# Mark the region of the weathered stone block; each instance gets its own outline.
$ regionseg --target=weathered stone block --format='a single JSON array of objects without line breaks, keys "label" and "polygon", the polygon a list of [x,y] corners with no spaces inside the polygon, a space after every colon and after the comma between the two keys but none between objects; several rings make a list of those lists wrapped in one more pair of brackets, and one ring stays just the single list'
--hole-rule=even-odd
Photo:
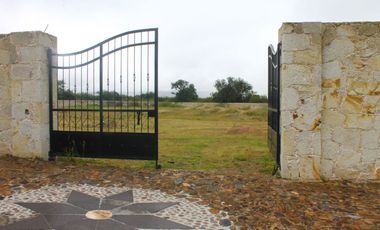
[{"label": "weathered stone block", "polygon": [[363,97],[361,96],[351,96],[349,95],[344,98],[342,106],[342,111],[346,114],[352,114],[356,113],[359,114],[362,112],[363,102]]},{"label": "weathered stone block", "polygon": [[310,48],[310,44],[311,44],[310,40],[310,36],[305,34],[297,34],[291,33],[293,34],[283,34],[282,37],[282,50],[285,51],[292,51],[305,50]]},{"label": "weathered stone block", "polygon": [[340,127],[336,127],[333,131],[333,141],[334,141],[342,146],[347,147],[358,150],[360,146],[360,137],[359,139],[360,134],[360,130],[358,129],[347,129]]},{"label": "weathered stone block", "polygon": [[352,26],[343,24],[344,25],[340,25],[336,28],[336,32],[337,36],[344,37],[348,37],[353,36],[355,35],[355,31],[353,30]]},{"label": "weathered stone block", "polygon": [[299,97],[298,92],[293,88],[286,88],[284,89],[283,90],[283,95],[284,95],[281,99],[281,103],[283,110],[292,110],[296,109],[298,105]]},{"label": "weathered stone block", "polygon": [[[351,148],[342,148],[342,150],[341,154],[337,157],[335,174],[340,177],[345,179],[350,178],[354,178],[356,177],[358,173],[357,171],[357,167],[360,163],[361,155],[358,151]],[[342,175],[346,170],[350,175]]]},{"label": "weathered stone block", "polygon": [[0,141],[0,156],[9,155],[11,154],[11,150],[10,145],[6,142],[4,142]]},{"label": "weathered stone block", "polygon": [[37,47],[18,47],[16,48],[17,52],[17,59],[19,63],[25,63],[27,64],[35,62],[40,62],[47,63],[47,49],[43,47],[39,46],[35,46]]},{"label": "weathered stone block", "polygon": [[339,127],[343,126],[345,119],[345,115],[337,111],[333,110],[324,110],[322,113],[322,123],[325,124],[337,127]]},{"label": "weathered stone block", "polygon": [[337,79],[341,78],[342,74],[341,66],[340,65],[339,61],[330,61],[332,62],[323,63],[322,78],[325,79]]},{"label": "weathered stone block", "polygon": [[351,95],[380,95],[380,82],[378,81],[374,81],[370,82],[360,81],[351,80],[349,81],[348,90],[348,94]]},{"label": "weathered stone block", "polygon": [[298,133],[298,131],[292,128],[290,128],[283,130],[281,133],[281,139],[282,137],[281,146],[282,152],[287,156],[294,156],[296,152],[295,145],[296,141],[296,137]]},{"label": "weathered stone block", "polygon": [[336,89],[330,89],[332,90],[327,90],[323,95],[323,105],[325,109],[336,109],[341,106],[340,105],[342,100],[342,96],[340,95]]},{"label": "weathered stone block", "polygon": [[[361,131],[360,139],[361,141],[361,148],[370,149],[380,149],[380,145],[379,141],[380,137],[380,131],[376,130],[364,130],[366,131]],[[380,150],[379,152],[379,158],[380,156]]]},{"label": "weathered stone block", "polygon": [[341,84],[341,79],[325,79],[323,80],[322,81],[322,88],[330,88],[339,89]]},{"label": "weathered stone block", "polygon": [[293,85],[297,85],[301,84],[306,85],[312,85],[313,80],[312,76],[312,70],[310,67],[302,65],[298,65],[294,64],[295,65],[288,65],[284,64],[283,63],[281,72],[282,80],[281,82],[283,87],[287,87]]},{"label": "weathered stone block", "polygon": [[361,159],[362,162],[374,162],[378,159],[380,159],[380,151],[379,153],[378,149],[370,149],[364,148],[366,149],[361,149],[362,154]]},{"label": "weathered stone block", "polygon": [[333,159],[335,159],[338,154],[339,156],[340,150],[340,145],[332,140],[331,139],[327,139],[322,142],[322,154],[323,159],[335,160]]},{"label": "weathered stone block", "polygon": [[333,40],[330,44],[323,49],[323,58],[324,62],[328,62],[345,58],[348,56],[353,54],[354,50],[354,45],[350,39],[346,38],[340,38]]},{"label": "weathered stone block", "polygon": [[0,131],[6,130],[11,128],[10,119],[5,118],[1,117],[0,118]]},{"label": "weathered stone block", "polygon": [[320,50],[304,50],[300,51],[295,51],[293,55],[293,63],[295,64],[310,65],[317,64],[321,63],[321,55]]},{"label": "weathered stone block", "polygon": [[5,119],[10,119],[11,117],[11,101],[7,100],[4,100],[0,102],[0,118]]},{"label": "weathered stone block", "polygon": [[368,130],[372,128],[374,124],[375,115],[359,114],[347,114],[344,123],[344,127],[347,128],[351,128],[366,129]]},{"label": "weathered stone block", "polygon": [[332,160],[328,159],[321,159],[321,165],[320,167],[321,179],[322,177],[327,179],[334,178],[333,171],[334,166],[334,162]]},{"label": "weathered stone block", "polygon": [[293,64],[294,60],[293,56],[294,54],[294,52],[292,51],[283,51],[281,55],[281,63],[284,64]]},{"label": "weathered stone block", "polygon": [[299,170],[300,174],[300,177],[307,180],[320,180],[320,157],[318,156],[308,156],[302,155],[300,161],[300,166]]},{"label": "weathered stone block", "polygon": [[10,41],[13,45],[22,46],[36,46],[37,44],[38,39],[37,38],[37,33],[35,32],[18,32],[14,33],[11,33],[9,36]]},{"label": "weathered stone block", "polygon": [[40,102],[48,103],[48,83],[49,82],[40,80],[38,81],[24,81],[22,82],[21,97],[21,101]]},{"label": "weathered stone block", "polygon": [[291,33],[293,33],[294,29],[294,23],[283,23],[280,29],[279,30],[279,35]]},{"label": "weathered stone block", "polygon": [[322,30],[322,23],[320,22],[304,22],[306,23],[302,23],[303,31],[304,33],[309,34],[307,33],[321,34]]},{"label": "weathered stone block", "polygon": [[7,64],[11,63],[11,55],[10,51],[6,50],[4,50],[0,49],[0,64]]}]

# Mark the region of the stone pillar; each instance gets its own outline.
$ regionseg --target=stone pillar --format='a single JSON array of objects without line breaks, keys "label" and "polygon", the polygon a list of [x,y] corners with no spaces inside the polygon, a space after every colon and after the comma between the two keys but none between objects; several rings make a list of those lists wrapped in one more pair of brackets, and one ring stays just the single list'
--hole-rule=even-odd
[{"label": "stone pillar", "polygon": [[47,159],[49,148],[49,109],[48,94],[49,90],[48,85],[48,72],[47,51],[50,47],[55,53],[57,45],[57,40],[54,36],[40,32],[18,32],[3,36],[2,41],[7,41],[7,45],[9,49],[9,62],[6,68],[8,72],[8,84],[10,108],[11,119],[10,126],[10,139],[7,140],[7,147],[11,149],[8,153],[15,156],[24,157],[37,157]]},{"label": "stone pillar", "polygon": [[354,23],[324,23],[322,89],[324,105],[322,117],[322,158],[321,163],[324,177],[330,179],[380,179],[380,76],[380,22],[358,22]]},{"label": "stone pillar", "polygon": [[345,179],[380,179],[380,22],[356,22],[354,23],[284,23],[279,32],[279,39],[282,43],[281,88],[281,117],[280,121],[281,139],[281,175],[285,178],[304,180]]},{"label": "stone pillar", "polygon": [[11,96],[11,82],[9,76],[9,67],[11,62],[14,62],[14,55],[15,53],[13,49],[11,49],[9,36],[5,35],[0,35],[0,155],[11,154],[11,119],[11,107],[12,103]]},{"label": "stone pillar", "polygon": [[279,40],[282,44],[281,71],[281,117],[280,121],[281,143],[281,175],[285,178],[312,180],[320,178],[321,138],[321,133],[320,129],[322,104],[321,93],[321,69],[322,63],[321,46],[322,36],[321,38],[322,23],[284,23],[279,32]]}]

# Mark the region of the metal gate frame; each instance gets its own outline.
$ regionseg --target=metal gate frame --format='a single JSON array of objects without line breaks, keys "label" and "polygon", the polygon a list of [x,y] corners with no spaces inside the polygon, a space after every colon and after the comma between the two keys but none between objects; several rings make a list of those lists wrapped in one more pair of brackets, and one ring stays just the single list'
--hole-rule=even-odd
[{"label": "metal gate frame", "polygon": [[276,164],[275,168],[274,173],[281,167],[280,161],[281,147],[280,122],[280,80],[281,58],[281,43],[278,43],[277,48],[277,53],[271,44],[268,48],[268,146],[275,160]]},{"label": "metal gate frame", "polygon": [[[49,118],[50,144],[49,159],[53,160],[58,156],[72,156],[98,158],[109,158],[147,160],[156,160],[156,168],[160,167],[158,163],[158,28],[145,29],[126,32],[112,37],[81,51],[64,54],[57,54],[48,49],[49,89]],[[123,94],[123,85],[127,76],[127,95]],[[136,82],[140,82],[140,90],[140,94],[136,94]],[[129,93],[131,80],[133,84],[133,98]],[[149,90],[154,79],[154,93]],[[111,86],[113,77],[114,91],[110,91]],[[154,78],[150,80],[150,75],[154,70]],[[115,123],[110,122],[111,113]],[[104,99],[107,91],[108,101]],[[133,71],[131,66],[132,59],[133,55]],[[114,69],[110,71],[112,67],[112,56]],[[83,87],[83,72],[85,83]],[[65,82],[68,78],[68,88]],[[89,86],[92,80],[92,90]],[[113,93],[113,100],[109,99]],[[127,116],[126,123],[122,124]],[[108,126],[105,124],[108,117]],[[115,77],[118,71],[119,76]],[[80,85],[78,79],[80,75]],[[115,119],[119,116],[120,120]],[[74,103],[72,99],[74,94]],[[150,105],[154,102],[154,106]]]}]

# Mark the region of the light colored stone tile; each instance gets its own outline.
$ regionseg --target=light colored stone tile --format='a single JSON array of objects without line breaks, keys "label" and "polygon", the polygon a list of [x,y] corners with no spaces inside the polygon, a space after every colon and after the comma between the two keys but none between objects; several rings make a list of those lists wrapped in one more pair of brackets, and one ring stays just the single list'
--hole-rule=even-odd
[{"label": "light colored stone tile", "polygon": [[375,116],[374,115],[360,114],[346,114],[346,118],[344,122],[344,127],[347,128],[354,128],[368,130],[373,128]]},{"label": "light colored stone tile", "polygon": [[292,129],[288,129],[283,132],[282,131],[281,140],[281,154],[288,156],[294,156],[296,152],[295,146],[296,146],[295,140],[296,138],[297,131],[296,131]]},{"label": "light colored stone tile", "polygon": [[350,95],[380,95],[380,81],[369,81],[371,82],[363,81],[349,80],[348,93]]},{"label": "light colored stone tile", "polygon": [[320,34],[322,31],[322,23],[320,22],[304,22],[306,23],[302,23],[302,25],[304,33],[309,33]]},{"label": "light colored stone tile", "polygon": [[293,64],[294,62],[294,57],[293,59],[294,52],[292,51],[283,51],[281,54],[281,64]]},{"label": "light colored stone tile", "polygon": [[290,33],[293,33],[294,28],[294,24],[292,23],[283,23],[280,29],[279,30],[279,35]]},{"label": "light colored stone tile", "polygon": [[311,44],[310,40],[310,36],[305,34],[299,34],[293,33],[291,34],[283,34],[282,37],[282,50],[285,51],[293,51],[304,50],[309,49]]},{"label": "light colored stone tile", "polygon": [[354,36],[355,35],[355,31],[353,30],[352,26],[343,24],[343,25],[338,26],[336,29],[337,36],[348,37],[350,36]]},{"label": "light colored stone tile", "polygon": [[333,131],[333,141],[340,144],[341,146],[350,148],[356,150],[358,150],[360,146],[360,134],[361,130],[357,129],[349,129],[343,128],[340,126],[338,127],[336,127]]},{"label": "light colored stone tile", "polygon": [[19,63],[26,63],[26,64],[34,62],[38,62],[38,61],[42,62],[47,63],[47,49],[39,46],[34,46],[36,47],[20,47],[16,48],[17,50],[17,59]]},{"label": "light colored stone tile", "polygon": [[21,46],[33,46],[37,45],[37,36],[36,32],[14,32],[9,35],[10,42],[14,45]]},{"label": "light colored stone tile", "polygon": [[379,141],[380,135],[380,131],[378,130],[364,130],[360,132],[361,148],[368,149],[377,149],[378,152],[380,157],[380,145]]},{"label": "light colored stone tile", "polygon": [[10,51],[6,50],[4,50],[0,49],[0,64],[7,64],[11,63],[11,55]]},{"label": "light colored stone tile", "polygon": [[341,154],[337,157],[336,164],[334,170],[334,174],[338,177],[342,179],[355,179],[359,174],[358,167],[360,164],[360,160],[361,156],[360,152],[357,151],[351,148],[343,148]]},{"label": "light colored stone tile", "polygon": [[370,162],[374,163],[377,159],[380,159],[380,153],[378,149],[362,149],[361,152],[362,152],[361,159],[362,162]]},{"label": "light colored stone tile", "polygon": [[311,180],[320,180],[320,174],[321,176],[320,169],[320,157],[318,156],[301,156],[300,163],[300,169],[299,167],[300,176],[302,179]]},{"label": "light colored stone tile", "polygon": [[353,54],[354,50],[354,45],[351,40],[350,40],[346,38],[340,38],[333,40],[330,44],[323,49],[323,53],[324,59],[323,57],[324,62],[329,62],[331,61],[343,59]]},{"label": "light colored stone tile", "polygon": [[353,96],[347,95],[343,100],[342,107],[341,107],[343,112],[346,114],[359,114],[362,112],[363,104],[363,96]]},{"label": "light colored stone tile", "polygon": [[322,78],[325,79],[338,79],[342,77],[342,73],[341,66],[339,61],[335,60],[336,61],[326,62],[328,63],[323,63]]},{"label": "light colored stone tile", "polygon": [[324,140],[322,143],[322,158],[324,159],[328,159],[333,160],[335,159],[337,155],[339,155],[341,149],[339,144],[331,140]]},{"label": "light colored stone tile", "polygon": [[293,110],[297,108],[298,106],[299,96],[297,91],[293,88],[284,88],[283,91],[281,98],[281,109],[284,110]]},{"label": "light colored stone tile", "polygon": [[294,51],[292,62],[295,64],[308,65],[318,64],[321,63],[321,55],[320,50],[302,50],[300,51]]},{"label": "light colored stone tile", "polygon": [[342,127],[344,123],[345,119],[345,115],[337,111],[333,110],[324,110],[322,113],[322,123],[336,127]]},{"label": "light colored stone tile", "polygon": [[328,159],[322,159],[321,162],[320,171],[321,169],[321,178],[332,179],[333,177],[333,172],[334,162],[332,160]]},{"label": "light colored stone tile", "polygon": [[292,65],[284,65],[286,64],[282,65],[281,80],[282,87],[287,87],[293,85],[312,85],[313,79],[312,70],[310,67],[302,65],[290,64]]},{"label": "light colored stone tile", "polygon": [[325,92],[323,95],[323,103],[324,109],[336,109],[340,107],[342,100],[342,96],[339,94],[337,89],[330,89],[326,91]]}]

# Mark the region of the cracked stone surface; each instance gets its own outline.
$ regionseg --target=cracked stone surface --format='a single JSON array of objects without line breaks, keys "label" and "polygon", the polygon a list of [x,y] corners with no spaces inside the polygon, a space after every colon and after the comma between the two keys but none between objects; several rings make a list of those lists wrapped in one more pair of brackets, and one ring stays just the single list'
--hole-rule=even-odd
[{"label": "cracked stone surface", "polygon": [[[46,186],[39,189],[17,193],[6,197],[0,201],[0,230],[17,229],[23,230],[30,229],[73,229],[73,225],[77,229],[95,229],[99,230],[104,229],[228,229],[219,224],[215,215],[209,212],[208,206],[198,204],[190,201],[184,198],[178,198],[156,190],[140,189],[133,189],[126,187],[101,187],[84,184],[80,185],[68,184],[62,184],[58,186]],[[88,218],[88,214],[93,217],[95,214],[94,218]],[[95,218],[99,214],[99,219]]]}]

